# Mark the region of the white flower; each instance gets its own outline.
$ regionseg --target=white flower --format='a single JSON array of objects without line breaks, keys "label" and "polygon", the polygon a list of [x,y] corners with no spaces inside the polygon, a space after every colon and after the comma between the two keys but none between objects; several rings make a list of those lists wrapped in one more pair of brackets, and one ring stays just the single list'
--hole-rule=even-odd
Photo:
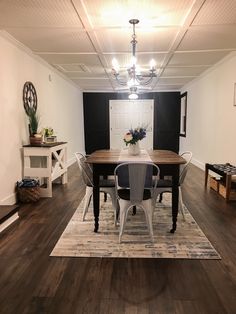
[{"label": "white flower", "polygon": [[128,132],[128,133],[125,134],[124,139],[126,142],[130,142],[133,138],[132,134]]}]

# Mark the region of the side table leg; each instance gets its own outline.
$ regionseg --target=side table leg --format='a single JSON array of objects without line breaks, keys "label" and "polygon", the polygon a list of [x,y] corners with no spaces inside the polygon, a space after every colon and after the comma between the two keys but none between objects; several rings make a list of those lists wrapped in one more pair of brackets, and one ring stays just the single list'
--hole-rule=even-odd
[{"label": "side table leg", "polygon": [[67,171],[66,169],[66,171],[62,176],[62,183],[63,185],[67,183],[68,182]]},{"label": "side table leg", "polygon": [[226,201],[229,201],[230,197],[231,185],[231,175],[228,175],[227,173],[226,178]]},{"label": "side table leg", "polygon": [[207,187],[208,179],[208,175],[209,171],[208,164],[205,164],[205,187]]},{"label": "side table leg", "polygon": [[62,184],[66,184],[68,182],[67,169],[67,147],[64,148],[64,153],[62,150],[63,155],[62,159],[63,163],[63,167],[65,171],[62,176]]}]

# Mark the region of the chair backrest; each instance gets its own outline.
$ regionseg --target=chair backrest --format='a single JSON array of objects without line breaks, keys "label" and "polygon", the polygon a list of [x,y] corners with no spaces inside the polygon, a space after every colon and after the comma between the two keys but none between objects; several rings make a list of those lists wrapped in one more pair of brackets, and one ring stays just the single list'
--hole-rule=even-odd
[{"label": "chair backrest", "polygon": [[87,162],[86,164],[86,157],[82,154],[78,152],[76,152],[75,155],[77,162],[81,171],[82,177],[85,184],[89,186],[93,186],[93,173],[91,168]]},{"label": "chair backrest", "polygon": [[189,164],[191,162],[192,156],[192,152],[188,151],[181,153],[181,157],[183,157],[186,161],[186,163],[180,166],[180,170],[179,183],[181,185],[183,183],[186,176]]},{"label": "chair backrest", "polygon": [[130,201],[133,203],[141,202],[143,199],[144,188],[145,189],[153,190],[157,186],[157,182],[159,177],[160,169],[154,163],[148,162],[130,162],[126,163],[119,164],[115,169],[114,173],[115,179],[116,189],[130,189]]}]

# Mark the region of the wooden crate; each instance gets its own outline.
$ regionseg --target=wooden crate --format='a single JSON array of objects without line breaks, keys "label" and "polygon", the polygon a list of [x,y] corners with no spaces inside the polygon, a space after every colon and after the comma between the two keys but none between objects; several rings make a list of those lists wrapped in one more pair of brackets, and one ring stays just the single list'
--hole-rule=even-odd
[{"label": "wooden crate", "polygon": [[[221,182],[219,185],[219,193],[222,197],[226,198],[226,189],[225,184],[224,186]],[[229,198],[229,200],[236,200],[236,189],[232,189],[231,187]]]},{"label": "wooden crate", "polygon": [[218,180],[214,177],[210,176],[209,180],[210,182],[210,188],[217,192],[219,192],[219,180]]}]

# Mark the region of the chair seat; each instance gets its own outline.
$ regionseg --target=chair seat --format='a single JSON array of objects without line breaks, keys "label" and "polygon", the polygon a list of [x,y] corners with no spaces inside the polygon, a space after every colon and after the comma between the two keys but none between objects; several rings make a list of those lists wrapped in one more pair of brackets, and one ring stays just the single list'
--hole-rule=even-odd
[{"label": "chair seat", "polygon": [[111,179],[103,179],[99,181],[99,187],[115,187],[115,181]]},{"label": "chair seat", "polygon": [[[110,188],[115,187],[115,181],[113,180],[107,179],[103,179],[99,181],[99,187],[101,188],[105,188],[105,187],[107,188],[112,187]],[[93,187],[93,185],[89,183],[88,182],[87,186],[92,187]]]},{"label": "chair seat", "polygon": [[[130,200],[130,190],[128,189],[119,189],[118,191],[118,195],[121,199],[126,200]],[[151,191],[147,189],[145,189],[143,195],[143,200],[147,200],[151,198]]]},{"label": "chair seat", "polygon": [[160,187],[172,187],[172,182],[173,181],[169,180],[160,179],[157,183],[157,188]]}]

